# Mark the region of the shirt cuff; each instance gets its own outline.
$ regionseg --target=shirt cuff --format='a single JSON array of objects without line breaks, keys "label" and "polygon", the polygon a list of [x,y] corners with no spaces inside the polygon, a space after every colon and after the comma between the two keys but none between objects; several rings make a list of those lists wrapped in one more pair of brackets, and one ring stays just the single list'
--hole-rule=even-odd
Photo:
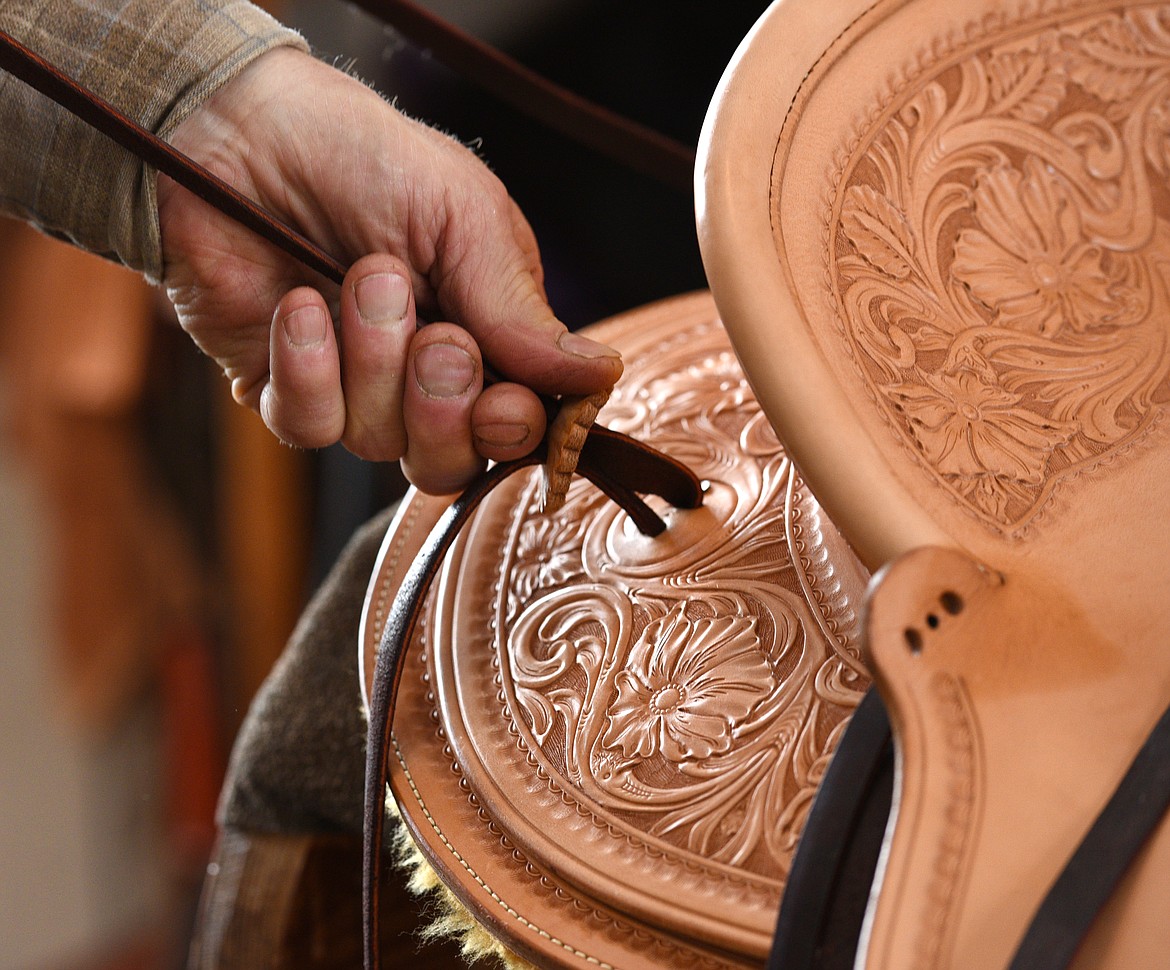
[{"label": "shirt cuff", "polygon": [[[22,0],[0,0],[0,27],[163,139],[215,92],[259,56],[274,47],[291,46],[308,51],[304,38],[244,0],[59,0],[33,4]],[[0,129],[13,134],[0,151],[0,209],[32,222],[44,231],[143,272],[153,283],[162,279],[162,257],[156,193],[157,172],[10,75],[0,74]]]}]

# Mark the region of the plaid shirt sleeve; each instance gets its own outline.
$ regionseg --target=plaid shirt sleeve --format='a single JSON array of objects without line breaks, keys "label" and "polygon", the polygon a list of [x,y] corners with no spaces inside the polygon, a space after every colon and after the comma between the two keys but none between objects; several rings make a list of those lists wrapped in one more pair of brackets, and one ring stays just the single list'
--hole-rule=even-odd
[{"label": "plaid shirt sleeve", "polygon": [[[303,39],[245,0],[0,0],[0,27],[164,139],[207,98],[257,56],[274,47],[290,45],[308,50]],[[155,186],[157,173],[13,77],[0,70],[0,212],[31,222],[46,232],[138,270],[157,283],[161,276],[162,264]]]}]

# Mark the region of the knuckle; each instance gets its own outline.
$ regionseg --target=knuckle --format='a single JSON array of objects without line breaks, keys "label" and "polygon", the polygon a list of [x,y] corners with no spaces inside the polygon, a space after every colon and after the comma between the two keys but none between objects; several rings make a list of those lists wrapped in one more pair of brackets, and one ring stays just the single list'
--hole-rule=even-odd
[{"label": "knuckle", "polygon": [[406,437],[403,429],[388,425],[374,426],[359,420],[354,419],[348,421],[341,441],[348,450],[359,457],[371,461],[397,461],[403,457],[406,452]]},{"label": "knuckle", "polygon": [[483,466],[479,462],[464,466],[439,468],[427,466],[419,466],[405,457],[402,464],[404,474],[408,481],[424,494],[433,495],[448,495],[461,491],[475,476]]}]

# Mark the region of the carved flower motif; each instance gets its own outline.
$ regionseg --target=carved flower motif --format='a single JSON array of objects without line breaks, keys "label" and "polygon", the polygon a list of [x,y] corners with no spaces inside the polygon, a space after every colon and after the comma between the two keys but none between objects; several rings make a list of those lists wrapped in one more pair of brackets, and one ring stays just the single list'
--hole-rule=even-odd
[{"label": "carved flower motif", "polygon": [[1064,186],[1044,169],[1033,156],[1025,160],[1025,173],[1002,166],[981,175],[972,194],[980,229],[963,229],[956,242],[952,272],[985,304],[995,310],[997,325],[1024,329],[1046,335],[1055,334],[1066,326],[1077,332],[1112,323],[1126,308],[1111,294],[1112,281],[1103,269],[1101,249],[1085,240],[1079,211]]},{"label": "carved flower motif", "polygon": [[[516,566],[513,574],[510,615],[514,615],[532,600],[537,591],[565,584],[582,572],[580,545],[581,523],[544,516],[540,516],[524,524],[517,546]],[[588,516],[582,515],[582,522],[588,522]]]},{"label": "carved flower motif", "polygon": [[1019,405],[1021,397],[967,368],[957,372],[925,376],[923,383],[904,383],[889,389],[890,398],[905,412],[914,434],[931,462],[941,474],[969,478],[988,475],[1033,485],[1042,484],[1048,458],[1056,447],[1068,442],[1077,431],[1075,424],[1044,417]]},{"label": "carved flower motif", "polygon": [[607,748],[620,748],[625,758],[649,758],[659,754],[673,762],[702,759],[729,751],[734,727],[775,687],[774,675],[761,649],[753,618],[735,616],[687,618],[685,601],[672,609],[666,616],[648,625],[630,652],[628,667],[616,676],[617,695],[608,712],[609,722],[601,743]]}]

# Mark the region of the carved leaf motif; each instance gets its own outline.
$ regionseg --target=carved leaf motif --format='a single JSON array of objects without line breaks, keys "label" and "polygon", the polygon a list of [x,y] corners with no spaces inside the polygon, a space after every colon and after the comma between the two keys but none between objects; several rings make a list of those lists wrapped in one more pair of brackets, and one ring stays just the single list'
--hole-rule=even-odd
[{"label": "carved leaf motif", "polygon": [[1151,59],[1143,43],[1127,22],[1114,16],[1100,22],[1067,46],[1069,76],[1087,92],[1107,102],[1128,101],[1146,85],[1150,71]]},{"label": "carved leaf motif", "polygon": [[1030,59],[1026,59],[1017,52],[1001,52],[991,57],[988,66],[988,76],[991,82],[991,89],[993,100],[998,101],[1005,99],[1012,90],[1024,80],[1028,72]]},{"label": "carved leaf motif", "polygon": [[1051,60],[1031,52],[1009,51],[992,56],[987,68],[993,98],[998,111],[1014,118],[1035,124],[1041,123],[1053,113],[1067,92],[1067,77],[1061,72],[1053,68]]},{"label": "carved leaf motif", "polygon": [[540,743],[545,744],[556,723],[555,716],[556,708],[552,701],[541,692],[523,685],[517,685],[517,698],[529,724],[529,728]]},{"label": "carved leaf motif", "polygon": [[870,187],[854,185],[848,190],[842,211],[841,224],[846,236],[864,259],[877,269],[899,281],[911,276],[913,264],[913,239],[908,225],[902,213],[885,197]]},{"label": "carved leaf motif", "polygon": [[[1170,377],[1163,268],[1170,230],[1159,188],[1170,165],[1170,8],[1147,6],[1034,32],[1005,34],[1003,42],[927,79],[863,141],[866,161],[842,188],[838,229],[854,246],[831,251],[853,349],[873,392],[884,396],[905,443],[914,446],[957,498],[995,527],[1019,528],[1046,502],[1058,480],[1098,463],[1146,429]],[[932,106],[934,123],[924,128],[923,103]]]}]

